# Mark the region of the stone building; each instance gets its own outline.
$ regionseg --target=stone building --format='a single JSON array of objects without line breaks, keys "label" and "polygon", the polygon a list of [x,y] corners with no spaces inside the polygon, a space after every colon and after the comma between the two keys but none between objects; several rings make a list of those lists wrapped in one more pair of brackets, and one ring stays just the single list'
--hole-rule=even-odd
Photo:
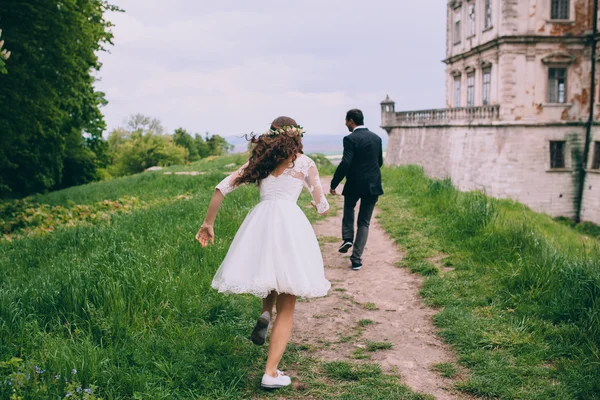
[{"label": "stone building", "polygon": [[382,102],[382,127],[389,135],[386,163],[393,165],[420,164],[431,177],[449,177],[460,190],[484,189],[490,196],[516,199],[536,210],[555,216],[565,216],[600,223],[600,124],[600,106],[597,79],[600,69],[595,66],[596,81],[592,82],[592,58],[598,63],[600,51],[593,50],[597,42],[594,0],[452,0],[447,4],[446,109],[397,112],[393,101],[388,98]]}]

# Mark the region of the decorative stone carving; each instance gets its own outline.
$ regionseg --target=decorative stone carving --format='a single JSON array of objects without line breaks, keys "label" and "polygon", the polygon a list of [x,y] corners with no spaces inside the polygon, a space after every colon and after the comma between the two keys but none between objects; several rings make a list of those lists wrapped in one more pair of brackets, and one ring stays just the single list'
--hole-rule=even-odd
[{"label": "decorative stone carving", "polygon": [[558,53],[553,53],[549,55],[542,58],[542,62],[547,65],[550,64],[561,64],[566,65],[571,64],[577,59],[574,55],[564,52],[556,52]]}]

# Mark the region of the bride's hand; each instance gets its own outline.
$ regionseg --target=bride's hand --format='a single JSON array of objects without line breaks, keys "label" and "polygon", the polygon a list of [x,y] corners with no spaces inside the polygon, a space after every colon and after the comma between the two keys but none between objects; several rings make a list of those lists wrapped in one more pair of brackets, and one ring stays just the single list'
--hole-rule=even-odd
[{"label": "bride's hand", "polygon": [[311,204],[317,212],[318,214],[323,216],[327,214],[327,211],[323,212],[324,213],[319,213],[317,205],[317,204],[314,200],[310,202],[312,203]]},{"label": "bride's hand", "polygon": [[212,245],[214,245],[214,230],[212,225],[209,225],[203,224],[196,235],[195,238],[201,245],[203,248],[207,246],[209,242],[209,240]]}]

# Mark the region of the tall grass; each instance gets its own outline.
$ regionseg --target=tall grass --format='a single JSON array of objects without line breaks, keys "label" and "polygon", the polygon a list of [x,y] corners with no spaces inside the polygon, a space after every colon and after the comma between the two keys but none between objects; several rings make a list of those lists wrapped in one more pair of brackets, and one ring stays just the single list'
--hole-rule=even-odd
[{"label": "tall grass", "polygon": [[[193,240],[215,186],[224,176],[223,172],[234,170],[243,162],[240,155],[204,161],[184,168],[178,167],[167,170],[187,169],[208,172],[201,176],[184,176],[149,173],[69,189],[36,197],[35,203],[69,208],[124,196],[136,196],[147,201],[160,199],[146,207],[111,215],[108,220],[59,226],[51,233],[0,241],[0,398],[48,399],[53,398],[125,399],[235,399],[256,397],[266,357],[266,347],[256,347],[247,339],[260,309],[260,300],[250,295],[234,296],[220,295],[210,288],[211,280],[245,215],[259,201],[256,187],[242,187],[227,197],[217,219],[215,247],[203,249]],[[358,395],[376,398],[389,395],[401,399],[422,399],[398,383],[397,377],[384,375],[372,367],[367,375],[345,380],[335,374],[338,368],[357,369],[344,362],[332,367],[308,358],[301,349],[292,346],[283,359],[282,368],[293,368],[309,386],[304,391],[308,397],[329,398],[352,398]],[[317,219],[317,213],[307,208],[310,198],[305,193],[299,201],[311,220]]]},{"label": "tall grass", "polygon": [[382,223],[401,245],[409,244],[409,258],[425,260],[439,254],[447,255],[442,264],[455,269],[442,275],[434,274],[424,285],[423,294],[430,303],[443,309],[435,318],[442,335],[458,350],[462,363],[472,371],[472,376],[459,384],[460,388],[474,394],[504,398],[535,399],[600,399],[600,242],[577,233],[568,227],[555,222],[548,216],[532,212],[524,206],[510,201],[492,199],[479,192],[462,193],[454,189],[448,180],[429,180],[417,166],[385,170],[384,179],[387,194],[380,203],[383,210]]},{"label": "tall grass", "polygon": [[[257,200],[254,188],[240,189],[228,198],[215,229],[218,235],[215,248],[203,251],[193,240],[218,177],[211,175],[202,180],[189,177],[197,189],[194,197],[158,207],[115,216],[109,223],[83,227],[66,228],[47,236],[23,239],[0,244],[0,359],[22,358],[26,364],[44,367],[48,396],[57,395],[64,396],[65,382],[51,378],[57,375],[67,376],[74,367],[83,386],[96,383],[105,398],[141,397],[150,398],[226,397],[240,391],[240,379],[251,366],[238,360],[255,358],[257,350],[245,342],[248,326],[255,317],[258,301],[249,297],[227,297],[218,295],[209,287],[212,276],[225,254],[229,242],[250,205]],[[11,386],[0,377],[0,397],[9,396]]]}]

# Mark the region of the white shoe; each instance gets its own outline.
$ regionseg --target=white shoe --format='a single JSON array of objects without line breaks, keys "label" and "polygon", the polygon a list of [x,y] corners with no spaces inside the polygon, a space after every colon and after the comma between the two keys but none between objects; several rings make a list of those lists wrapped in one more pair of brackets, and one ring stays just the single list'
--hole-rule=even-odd
[{"label": "white shoe", "polygon": [[277,389],[282,388],[291,384],[291,377],[284,375],[282,371],[277,370],[278,377],[273,377],[264,373],[261,384],[261,388],[273,389]]}]

